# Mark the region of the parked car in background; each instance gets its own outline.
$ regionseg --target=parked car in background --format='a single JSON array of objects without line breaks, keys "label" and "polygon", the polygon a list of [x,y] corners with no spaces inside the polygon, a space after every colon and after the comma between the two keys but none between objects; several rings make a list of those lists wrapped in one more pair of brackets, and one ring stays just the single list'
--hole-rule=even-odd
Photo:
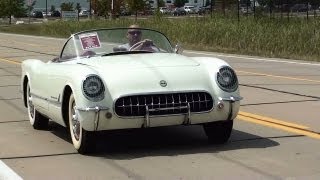
[{"label": "parked car in background", "polygon": [[42,11],[43,16],[46,17],[47,17],[51,16],[51,12],[49,11]]},{"label": "parked car in background", "polygon": [[61,13],[60,12],[56,10],[56,11],[51,12],[51,17],[61,17]]},{"label": "parked car in background", "polygon": [[[210,14],[211,10],[211,6],[209,5],[210,6],[200,7],[196,8],[196,13],[200,15],[209,14]],[[213,12],[215,10],[214,7],[212,7],[213,9],[212,8]]]},{"label": "parked car in background", "polygon": [[43,18],[43,13],[40,11],[34,11],[32,14],[33,17],[36,18]]},{"label": "parked car in background", "polygon": [[180,16],[185,15],[188,13],[183,9],[185,8],[181,7],[179,8],[175,8],[172,13],[173,16]]},{"label": "parked car in background", "polygon": [[160,7],[159,9],[160,13],[164,14],[168,14],[170,12],[168,8],[166,7]]},{"label": "parked car in background", "polygon": [[81,10],[79,14],[80,17],[89,17],[89,10]]},{"label": "parked car in background", "polygon": [[253,12],[252,8],[249,6],[240,6],[240,7],[239,11],[240,9],[240,13],[245,14],[252,14]]},{"label": "parked car in background", "polygon": [[291,12],[308,12],[306,11],[311,10],[311,5],[305,4],[296,4],[291,7]]},{"label": "parked car in background", "polygon": [[124,9],[120,9],[120,16],[130,16],[131,14],[131,13],[128,9],[122,8]]},{"label": "parked car in background", "polygon": [[200,7],[196,8],[196,14],[202,15],[207,14],[209,14],[211,9],[210,5],[209,7]]},{"label": "parked car in background", "polygon": [[183,7],[186,12],[186,13],[190,14],[195,13],[196,10],[194,6],[185,6]]}]

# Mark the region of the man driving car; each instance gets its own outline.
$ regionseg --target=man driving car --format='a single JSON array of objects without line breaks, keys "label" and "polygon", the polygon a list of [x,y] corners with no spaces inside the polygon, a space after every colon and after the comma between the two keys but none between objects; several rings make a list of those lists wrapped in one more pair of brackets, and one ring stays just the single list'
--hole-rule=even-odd
[{"label": "man driving car", "polygon": [[137,51],[141,50],[145,51],[158,52],[159,50],[154,44],[152,40],[148,39],[141,40],[142,35],[142,31],[140,30],[138,25],[134,24],[135,25],[130,25],[126,36],[128,40],[128,43],[121,45],[115,48],[114,51]]}]

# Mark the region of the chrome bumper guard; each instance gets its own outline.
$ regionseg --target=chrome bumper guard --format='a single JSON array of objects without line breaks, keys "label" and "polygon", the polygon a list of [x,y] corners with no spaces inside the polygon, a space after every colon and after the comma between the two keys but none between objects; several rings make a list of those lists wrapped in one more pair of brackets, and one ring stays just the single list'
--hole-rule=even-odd
[{"label": "chrome bumper guard", "polygon": [[87,112],[91,111],[95,112],[94,121],[94,130],[97,131],[99,122],[99,112],[102,110],[108,110],[111,108],[107,107],[102,107],[97,106],[93,107],[79,108],[76,109],[79,111],[83,111]]},{"label": "chrome bumper guard", "polygon": [[235,97],[231,96],[229,97],[219,97],[218,99],[221,101],[226,101],[230,102],[229,110],[229,114],[227,120],[232,120],[231,117],[232,119],[233,109],[233,103],[237,101],[239,101],[243,99],[243,97]]},{"label": "chrome bumper guard", "polygon": [[148,112],[154,112],[164,110],[168,110],[183,109],[187,109],[187,111],[184,122],[182,123],[185,125],[191,124],[190,117],[191,116],[190,103],[188,103],[187,106],[172,107],[162,108],[158,108],[150,109],[148,108],[150,107],[146,106],[146,113],[144,121],[142,125],[142,127],[146,128],[150,127],[150,113]]},{"label": "chrome bumper guard", "polygon": [[243,97],[235,97],[232,96],[228,97],[219,97],[218,99],[221,101],[227,101],[234,102],[239,101],[243,99]]}]

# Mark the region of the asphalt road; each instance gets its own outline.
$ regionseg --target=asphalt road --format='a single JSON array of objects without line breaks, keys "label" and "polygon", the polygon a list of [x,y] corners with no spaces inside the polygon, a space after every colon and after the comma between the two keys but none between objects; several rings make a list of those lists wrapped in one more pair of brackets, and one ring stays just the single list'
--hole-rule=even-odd
[{"label": "asphalt road", "polygon": [[46,131],[38,131],[33,129],[29,123],[26,109],[22,103],[20,89],[20,62],[26,59],[34,58],[46,61],[58,55],[63,44],[64,39],[58,39],[0,34],[1,43],[0,50],[0,179],[140,179],[311,179],[320,179],[320,123],[319,119],[320,111],[320,64],[307,62],[281,59],[274,59],[202,52],[184,51],[187,56],[204,56],[217,57],[225,60],[235,68],[239,77],[241,94],[244,98],[241,104],[240,113],[235,121],[233,133],[228,143],[220,146],[209,145],[201,126],[183,126],[133,130],[114,131],[100,134],[98,142],[98,151],[94,154],[87,156],[78,154],[74,149],[68,134],[64,128],[54,123],[50,123],[50,129]]}]

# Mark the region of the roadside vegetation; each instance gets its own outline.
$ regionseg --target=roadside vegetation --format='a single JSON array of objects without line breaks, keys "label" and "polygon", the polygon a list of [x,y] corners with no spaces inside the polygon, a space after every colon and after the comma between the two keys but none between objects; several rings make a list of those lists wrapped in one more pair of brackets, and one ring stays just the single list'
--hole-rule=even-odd
[{"label": "roadside vegetation", "polygon": [[[309,21],[304,18],[277,19],[246,17],[238,21],[236,17],[216,17],[212,18],[208,17],[194,17],[174,19],[169,19],[157,17],[136,21],[142,27],[155,29],[160,31],[167,35],[173,44],[180,43],[186,49],[220,52],[273,57],[296,59],[315,61],[320,61],[320,18],[309,18]],[[127,18],[121,18],[114,20],[109,20],[73,21],[56,21],[39,24],[26,24],[6,26],[0,27],[0,31],[6,32],[45,36],[59,37],[66,38],[72,33],[83,30],[97,28],[126,27],[135,22]]]}]

